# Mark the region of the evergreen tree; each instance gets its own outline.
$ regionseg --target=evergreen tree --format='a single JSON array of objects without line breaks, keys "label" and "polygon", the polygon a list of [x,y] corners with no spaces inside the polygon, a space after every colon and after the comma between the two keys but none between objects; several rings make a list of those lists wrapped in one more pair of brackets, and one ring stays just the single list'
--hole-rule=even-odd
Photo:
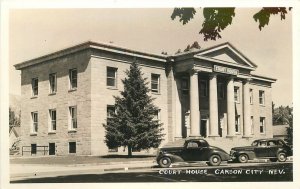
[{"label": "evergreen tree", "polygon": [[290,115],[288,120],[289,126],[288,128],[287,126],[287,137],[285,138],[285,142],[286,141],[288,145],[293,146],[293,117],[292,108],[290,108]]},{"label": "evergreen tree", "polygon": [[186,52],[190,50],[191,48],[189,44],[184,50],[184,52]]},{"label": "evergreen tree", "polygon": [[196,40],[191,46],[191,48],[200,49],[201,48],[198,42]]},{"label": "evergreen tree", "polygon": [[157,107],[153,105],[153,98],[147,94],[151,91],[147,86],[147,79],[142,77],[141,69],[134,61],[126,72],[127,78],[121,81],[124,85],[124,91],[121,92],[121,97],[115,97],[115,111],[110,113],[110,118],[107,119],[107,124],[102,124],[106,130],[105,142],[109,148],[113,148],[123,146],[128,148],[128,156],[132,157],[132,149],[140,150],[158,147],[163,139],[164,134],[162,134],[162,125],[158,120],[154,118],[158,111]]}]

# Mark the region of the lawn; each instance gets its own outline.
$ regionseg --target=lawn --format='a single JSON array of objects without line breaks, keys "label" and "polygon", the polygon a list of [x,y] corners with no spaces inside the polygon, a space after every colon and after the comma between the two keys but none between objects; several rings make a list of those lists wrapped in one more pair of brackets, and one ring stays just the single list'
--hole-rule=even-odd
[{"label": "lawn", "polygon": [[63,165],[82,164],[87,164],[108,163],[120,162],[141,161],[154,161],[156,156],[152,155],[134,155],[130,158],[126,155],[108,155],[106,156],[52,156],[32,157],[26,157],[14,158],[10,159],[10,163],[15,164],[59,164]]}]

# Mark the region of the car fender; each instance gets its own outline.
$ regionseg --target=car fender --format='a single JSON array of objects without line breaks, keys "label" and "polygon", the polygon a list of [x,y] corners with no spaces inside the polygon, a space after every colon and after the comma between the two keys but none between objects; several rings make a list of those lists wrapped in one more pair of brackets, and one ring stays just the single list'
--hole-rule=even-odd
[{"label": "car fender", "polygon": [[249,159],[250,160],[254,159],[256,157],[254,152],[252,151],[248,151],[244,150],[242,151],[237,151],[236,153],[236,157],[237,157],[241,154],[247,154],[247,155]]},{"label": "car fender", "polygon": [[169,157],[170,158],[172,163],[177,162],[183,162],[184,161],[180,156],[169,153],[165,153],[161,155],[158,159],[158,160],[162,158],[163,157]]},{"label": "car fender", "polygon": [[216,150],[212,150],[214,151],[209,152],[207,159],[213,155],[219,155],[221,157],[222,161],[225,161],[230,160],[230,155],[225,152],[220,151]]}]

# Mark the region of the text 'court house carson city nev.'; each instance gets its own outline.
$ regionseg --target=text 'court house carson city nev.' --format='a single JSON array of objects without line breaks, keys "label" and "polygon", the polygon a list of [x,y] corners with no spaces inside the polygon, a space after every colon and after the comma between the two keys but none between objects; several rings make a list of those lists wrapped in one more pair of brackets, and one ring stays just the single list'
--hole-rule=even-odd
[{"label": "text 'court house carson city nev.'", "polygon": [[21,113],[21,147],[23,155],[106,155],[112,153],[122,153],[124,148],[114,149],[108,149],[104,141],[105,137],[105,130],[103,125],[114,109],[115,100],[113,96],[118,96],[123,89],[121,80],[125,78],[125,71],[129,68],[131,63],[135,61],[140,65],[144,77],[148,78],[151,95],[155,98],[154,103],[159,109],[155,118],[163,124],[165,138],[162,144],[184,138],[191,137],[203,137],[212,145],[218,146],[228,151],[236,145],[250,145],[253,140],[261,138],[273,138],[272,127],[272,107],[271,86],[276,80],[269,77],[253,74],[257,66],[242,53],[229,43],[225,43],[205,49],[191,49],[190,51],[173,55],[161,55],[138,51],[103,43],[89,41],[50,54],[17,64],[15,68],[21,71],[21,92],[22,96]]}]

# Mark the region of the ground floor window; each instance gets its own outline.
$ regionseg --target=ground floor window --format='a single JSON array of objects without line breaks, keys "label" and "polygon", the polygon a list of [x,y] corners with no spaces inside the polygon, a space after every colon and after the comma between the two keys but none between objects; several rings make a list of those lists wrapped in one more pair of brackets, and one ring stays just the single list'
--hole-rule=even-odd
[{"label": "ground floor window", "polygon": [[265,133],[265,117],[260,117],[260,132],[261,134]]},{"label": "ground floor window", "polygon": [[56,147],[55,148],[55,143],[49,143],[49,155],[55,155]]},{"label": "ground floor window", "polygon": [[240,133],[240,115],[237,115],[235,118],[235,131],[236,133]]},{"label": "ground floor window", "polygon": [[250,119],[251,132],[252,136],[254,133],[254,126],[253,117],[252,115]]},{"label": "ground floor window", "polygon": [[35,144],[31,144],[31,154],[36,154],[37,152],[37,145]]},{"label": "ground floor window", "polygon": [[76,142],[69,142],[69,153],[76,153]]}]

